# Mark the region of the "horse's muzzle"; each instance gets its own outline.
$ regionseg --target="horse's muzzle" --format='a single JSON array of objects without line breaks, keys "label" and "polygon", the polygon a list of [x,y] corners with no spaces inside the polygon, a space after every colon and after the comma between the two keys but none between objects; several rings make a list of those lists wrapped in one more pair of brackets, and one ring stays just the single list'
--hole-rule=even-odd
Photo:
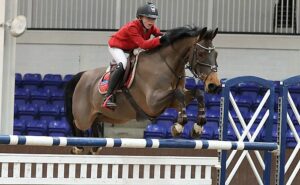
[{"label": "horse's muzzle", "polygon": [[221,85],[217,85],[213,83],[209,83],[211,84],[208,84],[208,93],[214,93],[212,94],[220,93],[222,89]]}]

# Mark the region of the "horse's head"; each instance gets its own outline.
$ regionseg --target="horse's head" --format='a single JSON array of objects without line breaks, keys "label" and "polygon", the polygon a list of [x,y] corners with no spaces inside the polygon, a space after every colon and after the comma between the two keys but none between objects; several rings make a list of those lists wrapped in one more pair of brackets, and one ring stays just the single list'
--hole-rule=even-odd
[{"label": "horse's head", "polygon": [[208,30],[205,28],[201,31],[200,35],[193,46],[190,53],[188,62],[189,66],[189,68],[193,74],[195,76],[199,79],[203,81],[205,85],[205,91],[211,93],[215,93],[221,90],[221,84],[219,78],[218,80],[217,70],[218,66],[217,61],[217,51],[215,51],[215,47],[213,46],[212,41],[216,35],[218,31],[218,29],[206,31]]}]

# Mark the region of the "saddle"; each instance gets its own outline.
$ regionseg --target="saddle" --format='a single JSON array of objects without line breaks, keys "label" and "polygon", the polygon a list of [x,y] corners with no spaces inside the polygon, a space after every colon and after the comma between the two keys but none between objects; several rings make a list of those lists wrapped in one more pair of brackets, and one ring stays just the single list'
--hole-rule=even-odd
[{"label": "saddle", "polygon": [[[127,63],[125,71],[123,78],[115,90],[116,91],[120,90],[123,87],[130,88],[134,78],[135,74],[136,67],[139,53],[143,51],[142,49],[136,49],[132,51],[134,52],[130,52],[128,57],[127,59]],[[107,69],[103,76],[100,79],[98,83],[98,89],[100,94],[106,94],[106,93],[108,89],[108,82],[110,78],[110,74],[115,70],[117,66],[117,62],[113,59],[110,63],[110,65]]]}]

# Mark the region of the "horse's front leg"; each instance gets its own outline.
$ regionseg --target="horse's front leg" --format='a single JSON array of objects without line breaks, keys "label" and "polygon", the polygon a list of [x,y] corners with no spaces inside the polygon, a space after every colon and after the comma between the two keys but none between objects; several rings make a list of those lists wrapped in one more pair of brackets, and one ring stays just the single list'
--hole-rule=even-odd
[{"label": "horse's front leg", "polygon": [[178,137],[183,132],[183,128],[184,126],[187,122],[187,118],[185,106],[185,96],[184,92],[178,89],[175,92],[174,97],[175,95],[175,100],[171,106],[171,107],[175,107],[178,111],[178,115],[177,122],[172,126],[171,131],[173,137]]},{"label": "horse's front leg", "polygon": [[203,126],[206,122],[205,111],[205,105],[204,92],[198,89],[195,93],[194,97],[197,99],[198,105],[198,113],[197,120],[193,127],[193,129],[191,133],[191,137],[194,138],[199,138],[203,131]]}]

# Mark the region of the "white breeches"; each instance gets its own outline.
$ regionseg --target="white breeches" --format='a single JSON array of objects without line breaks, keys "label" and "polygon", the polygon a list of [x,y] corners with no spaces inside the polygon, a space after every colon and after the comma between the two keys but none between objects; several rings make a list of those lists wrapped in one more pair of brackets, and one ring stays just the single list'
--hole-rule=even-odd
[{"label": "white breeches", "polygon": [[120,62],[123,64],[123,68],[126,69],[127,63],[127,58],[125,52],[121,49],[117,48],[113,48],[109,46],[108,47],[109,51],[112,56],[117,63],[121,63]]}]

